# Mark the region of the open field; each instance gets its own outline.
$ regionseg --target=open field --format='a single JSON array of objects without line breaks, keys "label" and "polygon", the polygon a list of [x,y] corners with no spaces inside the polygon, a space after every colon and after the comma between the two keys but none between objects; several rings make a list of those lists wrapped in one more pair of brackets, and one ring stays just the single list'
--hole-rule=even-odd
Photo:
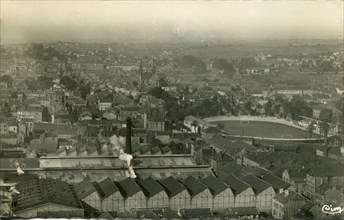
[{"label": "open field", "polygon": [[[232,121],[217,121],[211,122],[216,124],[221,122],[225,126],[224,129],[228,134],[247,136],[263,138],[310,138],[310,133],[307,131],[291,126],[284,124],[274,122],[260,121],[247,121],[236,120]],[[316,134],[312,134],[312,138],[318,137],[320,136]]]}]

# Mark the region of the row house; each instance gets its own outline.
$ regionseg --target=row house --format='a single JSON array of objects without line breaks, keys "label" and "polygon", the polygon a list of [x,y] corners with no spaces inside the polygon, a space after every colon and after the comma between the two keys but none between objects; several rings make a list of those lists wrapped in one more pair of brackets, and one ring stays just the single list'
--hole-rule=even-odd
[{"label": "row house", "polygon": [[316,197],[316,190],[320,185],[324,184],[324,183],[334,187],[343,186],[344,184],[344,165],[340,164],[341,165],[329,165],[315,166],[309,169],[306,173],[306,191],[305,195],[314,200]]},{"label": "row house", "polygon": [[42,117],[43,109],[42,107],[31,107],[29,106],[22,109],[18,110],[17,111],[17,119],[30,118],[34,120],[36,122],[40,122],[42,121]]}]

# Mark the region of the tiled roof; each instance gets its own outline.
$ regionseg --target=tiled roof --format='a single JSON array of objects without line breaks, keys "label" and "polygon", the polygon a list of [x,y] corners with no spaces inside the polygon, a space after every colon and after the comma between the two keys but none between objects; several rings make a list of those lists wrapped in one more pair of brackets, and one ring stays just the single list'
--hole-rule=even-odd
[{"label": "tiled roof", "polygon": [[164,190],[162,186],[153,179],[153,178],[150,177],[144,180],[139,180],[138,183],[141,187],[146,196],[149,198],[155,195]]},{"label": "tiled roof", "polygon": [[118,182],[118,187],[124,197],[127,198],[132,196],[141,191],[142,191],[141,189],[132,178],[127,178],[123,180]]},{"label": "tiled roof", "polygon": [[203,184],[203,183],[192,176],[190,176],[185,179],[184,179],[183,183],[186,187],[188,191],[191,196],[195,196],[204,191],[207,190],[207,186]]},{"label": "tiled roof", "polygon": [[219,194],[229,188],[227,185],[220,180],[215,177],[211,175],[202,180],[203,183],[208,187],[210,191],[214,196]]},{"label": "tiled roof", "polygon": [[166,190],[167,194],[171,197],[176,195],[186,189],[182,184],[172,177],[171,176],[165,179],[157,181],[163,186],[163,188]]},{"label": "tiled roof", "polygon": [[242,180],[251,186],[254,191],[256,194],[257,195],[259,194],[270,187],[272,186],[268,183],[255,176],[251,174],[250,174],[241,179]]},{"label": "tiled roof", "polygon": [[237,195],[244,191],[245,190],[251,187],[246,183],[237,178],[233,175],[230,175],[228,176],[222,180],[222,181],[230,187],[235,195]]},{"label": "tiled roof", "polygon": [[262,179],[266,182],[269,183],[277,192],[280,189],[286,189],[290,187],[291,185],[288,183],[284,181],[280,178],[276,176],[271,174],[269,174],[265,175]]},{"label": "tiled roof", "polygon": [[307,201],[307,199],[301,195],[292,191],[288,190],[275,196],[274,199],[283,204],[285,204],[289,202],[290,201]]},{"label": "tiled roof", "polygon": [[236,154],[243,150],[244,148],[244,147],[226,138],[219,134],[218,134],[210,138],[208,142],[217,148],[225,151],[231,154]]},{"label": "tiled roof", "polygon": [[331,165],[324,165],[314,166],[310,168],[307,172],[309,174],[316,177],[344,177],[344,165],[342,164],[335,164]]}]

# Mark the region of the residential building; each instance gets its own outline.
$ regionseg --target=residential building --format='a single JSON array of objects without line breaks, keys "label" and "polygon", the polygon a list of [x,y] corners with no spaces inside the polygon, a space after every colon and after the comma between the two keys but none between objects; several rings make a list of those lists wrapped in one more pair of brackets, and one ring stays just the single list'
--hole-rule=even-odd
[{"label": "residential building", "polygon": [[100,111],[104,111],[111,108],[112,106],[112,100],[109,98],[100,98],[98,101],[98,108]]},{"label": "residential building", "polygon": [[302,168],[287,168],[289,169],[285,169],[282,174],[282,179],[286,182],[291,184],[294,191],[299,193],[302,194],[304,193],[306,186],[306,169]]},{"label": "residential building", "polygon": [[273,199],[272,216],[276,219],[290,219],[294,217],[298,214],[300,209],[307,203],[307,199],[301,195],[290,190],[288,190],[276,195]]},{"label": "residential building", "polygon": [[147,128],[148,130],[157,131],[165,131],[165,120],[162,118],[149,118],[151,119],[147,119]]},{"label": "residential building", "polygon": [[43,108],[41,107],[31,107],[29,106],[17,111],[17,119],[21,119],[26,118],[24,119],[30,118],[34,120],[36,122],[41,122],[42,120],[42,116]]},{"label": "residential building", "polygon": [[344,165],[342,164],[335,164],[331,165],[322,165],[311,167],[306,173],[306,191],[305,195],[314,200],[316,197],[316,189],[321,185],[325,183],[331,186],[335,187],[344,185]]}]

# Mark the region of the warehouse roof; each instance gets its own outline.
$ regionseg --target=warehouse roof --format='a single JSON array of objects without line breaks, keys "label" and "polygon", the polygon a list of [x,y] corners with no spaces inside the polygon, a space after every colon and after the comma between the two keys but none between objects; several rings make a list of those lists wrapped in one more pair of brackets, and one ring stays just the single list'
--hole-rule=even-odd
[{"label": "warehouse roof", "polygon": [[72,207],[83,209],[82,208],[81,204],[75,194],[72,187],[67,183],[62,181],[51,179],[40,179],[36,178],[31,180],[21,182],[16,185],[16,189],[21,193],[14,196],[14,212],[18,212],[45,204],[52,203]]},{"label": "warehouse roof", "polygon": [[230,187],[235,195],[237,195],[244,191],[245,190],[251,187],[250,186],[250,185],[242,181],[233,175],[230,175],[228,176],[222,180],[225,183]]},{"label": "warehouse roof", "polygon": [[169,196],[174,196],[186,189],[182,184],[172,177],[171,176],[167,178],[159,181],[159,182],[164,188]]},{"label": "warehouse roof", "polygon": [[139,180],[138,183],[141,187],[146,196],[149,198],[155,195],[164,190],[162,186],[153,179],[153,178],[150,177],[144,180]]},{"label": "warehouse roof", "polygon": [[203,183],[192,176],[190,176],[185,179],[184,179],[183,183],[186,187],[188,191],[191,196],[195,196],[204,191],[207,190],[207,186],[203,184]]},{"label": "warehouse roof", "polygon": [[215,195],[219,194],[229,188],[227,185],[220,180],[213,176],[209,176],[202,180],[202,181],[209,189],[211,193],[215,196]]},{"label": "warehouse roof", "polygon": [[272,186],[270,184],[255,176],[251,174],[250,174],[240,179],[242,180],[251,186],[256,194],[259,194],[270,187]]},{"label": "warehouse roof", "polygon": [[141,189],[132,178],[127,178],[123,180],[118,182],[118,187],[124,197],[126,198],[130,197],[139,192],[142,191]]}]

